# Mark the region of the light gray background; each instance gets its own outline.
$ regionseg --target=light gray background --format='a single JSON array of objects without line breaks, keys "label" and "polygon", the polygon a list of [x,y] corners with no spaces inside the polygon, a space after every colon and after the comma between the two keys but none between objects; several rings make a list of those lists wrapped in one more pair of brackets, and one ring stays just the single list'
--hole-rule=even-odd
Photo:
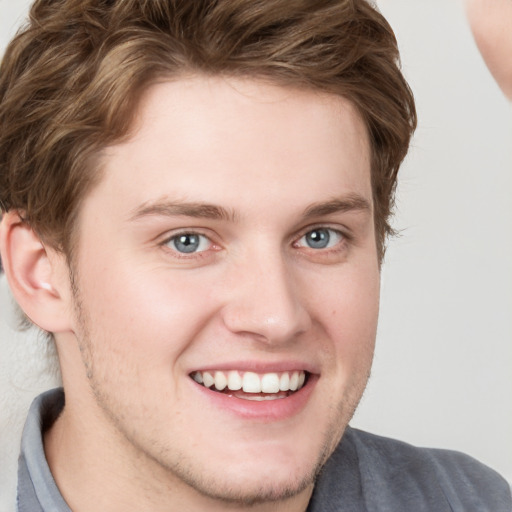
[{"label": "light gray background", "polygon": [[[469,453],[495,468],[512,482],[512,118],[510,106],[489,75],[472,39],[460,0],[381,0],[377,3],[396,31],[402,53],[403,68],[416,95],[420,122],[411,152],[402,170],[395,226],[402,230],[402,237],[391,243],[384,266],[381,317],[373,377],[352,425],[421,445],[453,448]],[[4,48],[26,10],[27,0],[0,0],[0,51]]]}]

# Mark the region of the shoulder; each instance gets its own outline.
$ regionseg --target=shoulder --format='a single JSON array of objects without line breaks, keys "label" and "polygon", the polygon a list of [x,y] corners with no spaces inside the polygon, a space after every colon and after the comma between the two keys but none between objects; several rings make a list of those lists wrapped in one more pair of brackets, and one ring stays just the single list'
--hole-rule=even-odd
[{"label": "shoulder", "polygon": [[427,467],[435,475],[445,477],[452,477],[456,480],[463,480],[477,478],[487,480],[508,486],[506,482],[498,473],[470,456],[460,452],[449,450],[417,447],[402,441],[380,436],[352,428],[348,428],[345,435],[346,441],[354,444],[360,458],[364,460],[372,460],[375,464],[382,465],[389,470],[397,471],[412,470],[418,467]]},{"label": "shoulder", "polygon": [[467,455],[454,451],[416,447],[403,442],[348,428],[340,445],[333,456],[335,467],[342,453],[352,453],[352,459],[357,459],[357,470],[360,476],[361,490],[368,510],[378,510],[383,503],[391,510],[439,511],[462,512],[512,512],[512,499],[509,485],[498,473]]}]

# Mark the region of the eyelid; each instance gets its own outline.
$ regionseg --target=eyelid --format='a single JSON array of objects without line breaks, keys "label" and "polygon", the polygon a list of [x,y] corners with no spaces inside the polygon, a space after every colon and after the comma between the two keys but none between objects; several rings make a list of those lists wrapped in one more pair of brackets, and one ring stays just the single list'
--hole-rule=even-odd
[{"label": "eyelid", "polygon": [[164,243],[178,236],[187,234],[194,235],[201,235],[213,241],[214,234],[211,233],[211,230],[205,228],[193,226],[194,227],[190,227],[176,228],[167,230],[162,234],[157,237],[161,239],[160,243]]}]

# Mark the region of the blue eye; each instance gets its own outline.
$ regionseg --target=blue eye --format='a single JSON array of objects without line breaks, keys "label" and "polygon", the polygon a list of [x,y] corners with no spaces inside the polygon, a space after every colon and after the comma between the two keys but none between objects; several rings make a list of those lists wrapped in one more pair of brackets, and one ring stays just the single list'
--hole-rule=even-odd
[{"label": "blue eye", "polygon": [[195,233],[182,233],[171,238],[166,244],[180,253],[190,254],[205,251],[210,247],[211,243],[207,237],[203,235]]},{"label": "blue eye", "polygon": [[312,249],[327,249],[335,246],[342,240],[343,236],[341,233],[335,230],[327,228],[319,228],[311,230],[307,233],[298,241],[301,246],[306,246]]}]

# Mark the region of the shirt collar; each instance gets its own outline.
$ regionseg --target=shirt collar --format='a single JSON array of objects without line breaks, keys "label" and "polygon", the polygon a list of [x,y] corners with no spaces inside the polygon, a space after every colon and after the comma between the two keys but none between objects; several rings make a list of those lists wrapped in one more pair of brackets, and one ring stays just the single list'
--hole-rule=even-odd
[{"label": "shirt collar", "polygon": [[38,396],[31,405],[23,431],[18,469],[17,512],[71,512],[59,491],[52,475],[45,456],[43,441],[43,434],[55,421],[64,407],[64,392],[60,387],[46,392]]}]

